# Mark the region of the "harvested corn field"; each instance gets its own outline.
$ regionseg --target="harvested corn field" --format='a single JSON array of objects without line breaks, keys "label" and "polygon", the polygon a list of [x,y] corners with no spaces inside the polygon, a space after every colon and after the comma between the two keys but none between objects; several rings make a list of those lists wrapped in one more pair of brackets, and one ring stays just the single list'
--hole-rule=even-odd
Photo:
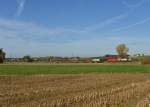
[{"label": "harvested corn field", "polygon": [[0,79],[0,107],[149,107],[150,105],[150,74],[119,74],[115,73],[117,74],[88,74],[66,75],[55,75],[21,76],[1,76]]}]

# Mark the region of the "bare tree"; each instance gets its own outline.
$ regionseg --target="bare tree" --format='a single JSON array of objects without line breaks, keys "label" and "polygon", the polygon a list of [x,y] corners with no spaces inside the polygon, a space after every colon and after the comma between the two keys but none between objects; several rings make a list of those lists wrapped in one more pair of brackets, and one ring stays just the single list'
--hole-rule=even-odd
[{"label": "bare tree", "polygon": [[126,57],[129,50],[129,48],[124,44],[119,44],[116,48],[117,54],[118,52],[119,57],[124,58]]}]

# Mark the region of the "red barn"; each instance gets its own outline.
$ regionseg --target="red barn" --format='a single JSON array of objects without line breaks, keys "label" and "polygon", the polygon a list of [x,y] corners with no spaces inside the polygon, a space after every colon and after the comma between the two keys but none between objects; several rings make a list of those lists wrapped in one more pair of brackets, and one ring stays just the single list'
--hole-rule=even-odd
[{"label": "red barn", "polygon": [[106,55],[105,58],[106,61],[109,62],[117,62],[118,60],[118,56],[116,55]]}]

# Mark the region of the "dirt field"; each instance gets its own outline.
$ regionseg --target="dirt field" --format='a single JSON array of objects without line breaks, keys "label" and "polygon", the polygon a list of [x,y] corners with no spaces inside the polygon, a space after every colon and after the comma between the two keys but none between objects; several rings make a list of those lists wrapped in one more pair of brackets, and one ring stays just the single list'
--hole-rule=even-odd
[{"label": "dirt field", "polygon": [[0,79],[0,107],[150,107],[150,74],[123,74],[119,73],[121,74],[88,74],[66,75],[51,75],[29,76],[1,76]]}]

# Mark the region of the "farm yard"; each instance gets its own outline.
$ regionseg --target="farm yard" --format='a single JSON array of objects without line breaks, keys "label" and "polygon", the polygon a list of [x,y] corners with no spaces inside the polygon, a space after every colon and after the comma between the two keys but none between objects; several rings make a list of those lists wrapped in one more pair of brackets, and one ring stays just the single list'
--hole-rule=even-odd
[{"label": "farm yard", "polygon": [[150,70],[150,65],[125,65],[119,64],[121,65],[110,64],[106,65],[96,64],[61,64],[57,65],[39,64],[27,64],[9,65],[5,64],[0,66],[0,107],[149,107],[150,101],[150,76],[149,72]]}]

